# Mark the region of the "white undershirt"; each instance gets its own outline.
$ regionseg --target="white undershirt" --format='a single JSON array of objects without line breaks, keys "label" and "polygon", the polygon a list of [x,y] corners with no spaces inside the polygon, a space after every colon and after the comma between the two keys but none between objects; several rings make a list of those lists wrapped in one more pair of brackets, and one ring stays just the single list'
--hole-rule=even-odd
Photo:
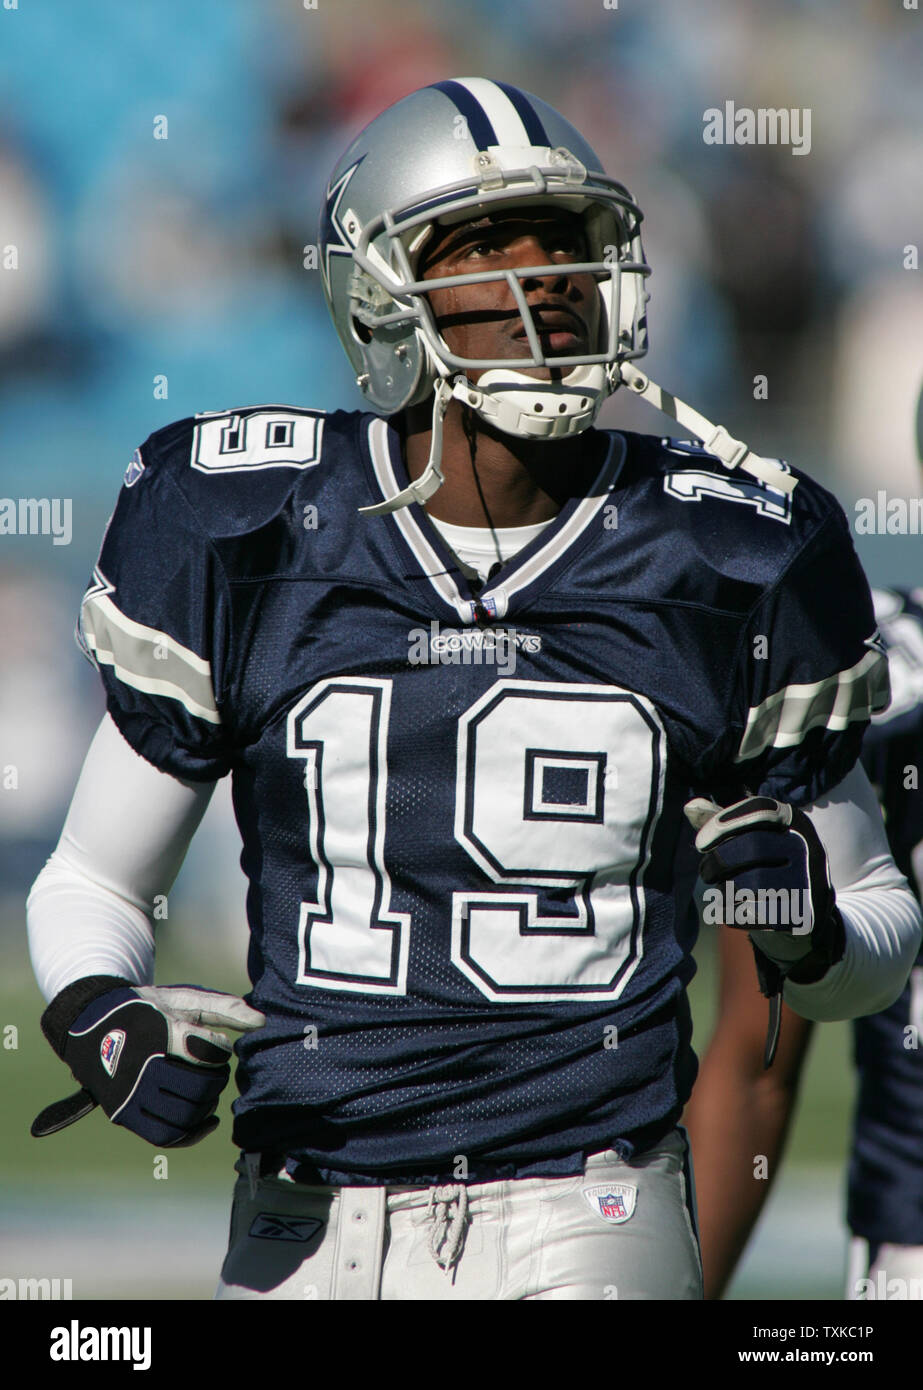
[{"label": "white undershirt", "polygon": [[458,558],[476,571],[481,580],[486,582],[490,570],[496,562],[504,563],[540,535],[551,523],[551,519],[526,526],[499,528],[459,526],[430,516],[429,519]]},{"label": "white undershirt", "polygon": [[[153,767],[130,747],[107,714],[90,746],[57,849],[35,882],[27,904],[30,952],[39,987],[48,1001],[69,983],[91,974],[115,974],[143,984],[154,982],[154,896],[168,893],[215,785],[183,782]],[[891,857],[874,792],[858,763],[846,780],[807,810],[827,851],[831,877],[846,928],[846,956],[814,985],[785,984],[785,1000],[807,1019],[820,1020],[854,1017],[882,1009],[896,998],[908,976],[919,946],[920,909]]]}]

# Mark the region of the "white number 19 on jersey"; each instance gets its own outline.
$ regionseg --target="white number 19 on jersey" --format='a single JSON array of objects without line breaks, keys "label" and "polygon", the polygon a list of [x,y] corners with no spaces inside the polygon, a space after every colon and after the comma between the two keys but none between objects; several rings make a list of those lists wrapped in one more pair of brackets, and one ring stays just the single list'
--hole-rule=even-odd
[{"label": "white number 19 on jersey", "polygon": [[[459,718],[454,837],[495,887],[479,891],[461,883],[451,896],[451,958],[456,967],[489,999],[499,1003],[615,998],[621,993],[643,952],[644,910],[643,877],[663,799],[666,736],[655,710],[645,698],[617,687],[499,680]],[[410,914],[391,911],[386,832],[387,747],[392,681],[344,676],[319,682],[300,700],[288,718],[288,756],[304,761],[310,854],[318,867],[317,900],[300,905],[298,983],[348,991],[405,994],[411,925]],[[429,828],[421,822],[418,833],[424,842]],[[543,911],[537,890],[545,890]]]}]

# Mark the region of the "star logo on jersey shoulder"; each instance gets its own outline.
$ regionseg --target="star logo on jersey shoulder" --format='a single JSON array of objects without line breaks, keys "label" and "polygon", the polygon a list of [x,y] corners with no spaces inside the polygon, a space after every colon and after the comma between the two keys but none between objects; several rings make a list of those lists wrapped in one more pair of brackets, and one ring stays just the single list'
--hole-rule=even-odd
[{"label": "star logo on jersey shoulder", "polygon": [[[863,644],[867,649],[876,651],[883,656],[887,656],[887,650],[882,632],[880,628],[876,628],[872,635],[864,640]],[[877,609],[876,616],[878,616]]]},{"label": "star logo on jersey shoulder", "polygon": [[365,157],[364,153],[357,161],[346,170],[334,184],[328,186],[326,193],[323,217],[324,268],[323,272],[328,288],[330,284],[330,259],[332,255],[346,255],[351,257],[355,242],[349,238],[342,220],[341,207],[347,187]]},{"label": "star logo on jersey shoulder", "polygon": [[74,634],[75,640],[79,649],[93,665],[98,667],[98,661],[88,641],[84,630],[83,619],[85,606],[92,598],[113,593],[116,587],[108,580],[98,566],[95,566],[90,584],[82,597],[80,612]]},{"label": "star logo on jersey shoulder", "polygon": [[141,477],[145,469],[145,465],[139,448],[135,450],[133,455],[125,471],[123,482],[126,488],[131,488],[136,484]]}]

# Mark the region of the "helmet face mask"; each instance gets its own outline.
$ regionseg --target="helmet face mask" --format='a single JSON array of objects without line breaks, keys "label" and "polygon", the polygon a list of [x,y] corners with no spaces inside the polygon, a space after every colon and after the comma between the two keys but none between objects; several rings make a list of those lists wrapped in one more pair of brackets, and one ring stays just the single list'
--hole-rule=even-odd
[{"label": "helmet face mask", "polygon": [[[321,234],[325,288],[334,322],[367,400],[385,414],[430,399],[437,379],[451,380],[459,397],[503,431],[529,438],[560,438],[590,427],[604,398],[619,384],[618,365],[647,351],[644,278],[649,274],[640,240],[641,213],[624,187],[597,170],[599,161],[579,134],[550,107],[509,87],[477,78],[423,88],[384,112],[356,140],[331,177]],[[473,221],[511,210],[565,210],[581,217],[589,259],[418,278],[418,263],[436,225]],[[526,337],[522,357],[466,357],[452,350],[439,329],[427,295],[433,291],[496,282],[504,300],[516,306]],[[598,281],[600,337],[583,352],[546,352],[521,282],[561,275],[565,263],[568,276],[591,275]],[[514,143],[506,143],[490,123],[475,119],[482,108]],[[570,144],[523,143],[553,134],[568,139]],[[483,141],[492,134],[500,141],[480,148],[470,132],[477,127]],[[549,368],[552,382],[525,373]]]},{"label": "helmet face mask", "polygon": [[439,360],[477,382],[488,368],[513,367],[535,380],[560,380],[563,373],[601,351],[601,319],[604,312],[594,265],[589,263],[581,214],[546,206],[505,207],[480,218],[437,224],[416,262],[416,280],[426,286],[421,332]]}]

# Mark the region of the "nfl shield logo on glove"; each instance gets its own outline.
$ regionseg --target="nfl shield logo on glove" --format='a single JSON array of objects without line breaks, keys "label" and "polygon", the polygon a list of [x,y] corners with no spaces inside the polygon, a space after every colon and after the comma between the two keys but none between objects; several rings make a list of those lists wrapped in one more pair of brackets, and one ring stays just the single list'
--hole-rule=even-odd
[{"label": "nfl shield logo on glove", "polygon": [[117,1029],[107,1032],[100,1045],[100,1059],[104,1068],[110,1077],[114,1076],[122,1048],[124,1044],[126,1035],[123,1030]]},{"label": "nfl shield logo on glove", "polygon": [[636,1209],[637,1187],[625,1184],[617,1183],[604,1186],[595,1186],[583,1189],[583,1193],[592,1210],[610,1224],[620,1224],[628,1220]]}]

